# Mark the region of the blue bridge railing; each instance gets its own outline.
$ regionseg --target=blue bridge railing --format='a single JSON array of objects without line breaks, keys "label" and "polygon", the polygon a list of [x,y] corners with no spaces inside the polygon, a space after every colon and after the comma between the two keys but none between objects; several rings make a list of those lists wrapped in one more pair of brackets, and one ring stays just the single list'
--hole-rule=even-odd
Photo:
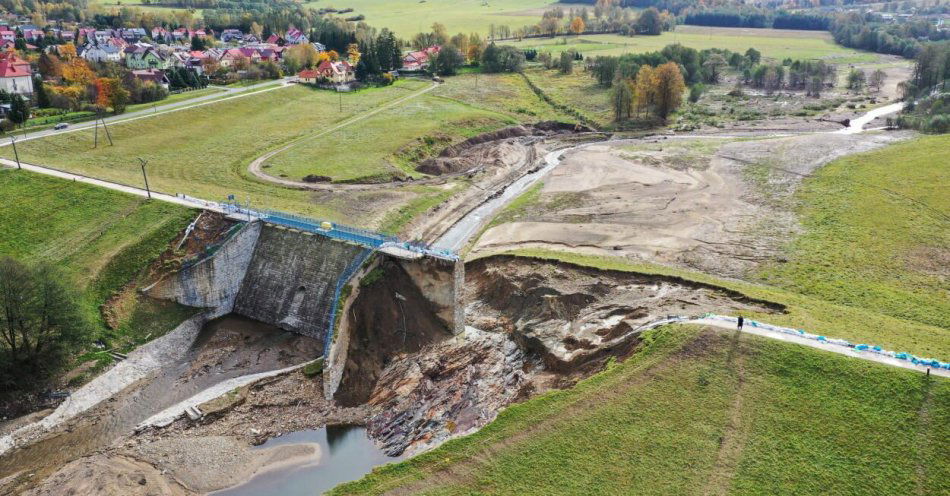
[{"label": "blue bridge railing", "polygon": [[423,245],[402,241],[396,237],[374,231],[352,227],[328,221],[310,218],[289,213],[263,209],[259,210],[250,209],[233,202],[219,204],[220,208],[227,213],[261,219],[271,223],[318,234],[332,238],[354,243],[373,249],[380,249],[383,245],[400,247],[405,250],[419,253],[423,255],[449,260],[458,260],[457,254],[448,250],[435,250]]}]

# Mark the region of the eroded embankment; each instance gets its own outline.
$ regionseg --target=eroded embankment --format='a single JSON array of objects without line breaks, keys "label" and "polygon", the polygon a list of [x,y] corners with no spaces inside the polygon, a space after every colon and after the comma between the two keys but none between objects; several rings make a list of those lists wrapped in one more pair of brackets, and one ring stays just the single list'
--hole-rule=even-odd
[{"label": "eroded embankment", "polygon": [[467,328],[456,336],[440,331],[429,301],[415,290],[405,272],[391,265],[383,277],[362,288],[351,309],[352,324],[347,369],[337,397],[351,402],[366,401],[374,409],[368,423],[369,433],[391,454],[423,450],[479,428],[491,421],[504,406],[550,388],[565,387],[600,369],[609,357],[626,357],[639,342],[640,326],[671,315],[698,315],[711,311],[738,313],[783,311],[782,305],[756,300],[737,292],[675,277],[604,271],[553,261],[494,255],[466,265]]}]

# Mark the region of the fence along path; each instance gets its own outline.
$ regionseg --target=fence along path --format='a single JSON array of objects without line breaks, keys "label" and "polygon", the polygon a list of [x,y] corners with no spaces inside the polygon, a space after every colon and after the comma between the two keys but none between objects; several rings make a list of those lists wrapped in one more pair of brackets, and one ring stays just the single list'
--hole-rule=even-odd
[{"label": "fence along path", "polygon": [[[950,362],[943,362],[935,359],[919,357],[909,353],[889,351],[877,346],[866,344],[855,344],[848,341],[809,333],[803,330],[778,326],[749,319],[744,319],[744,325],[741,332],[798,344],[887,365],[950,378]],[[680,316],[672,316],[640,326],[637,330],[641,331],[669,324],[692,324],[712,326],[727,329],[737,329],[738,317],[708,313],[698,317]]]}]

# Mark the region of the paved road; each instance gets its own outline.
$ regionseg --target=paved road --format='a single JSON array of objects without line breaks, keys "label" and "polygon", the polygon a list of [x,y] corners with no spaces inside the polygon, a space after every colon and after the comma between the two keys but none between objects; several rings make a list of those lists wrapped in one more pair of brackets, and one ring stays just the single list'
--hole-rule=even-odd
[{"label": "paved road", "polygon": [[[192,108],[203,105],[251,95],[287,86],[293,78],[287,77],[280,80],[271,80],[240,88],[214,87],[226,90],[222,93],[215,93],[163,105],[159,104],[153,107],[123,114],[110,116],[103,119],[106,124],[115,124],[163,114],[174,111]],[[81,131],[95,126],[95,121],[72,124],[65,130],[48,129],[22,134],[17,134],[15,139],[19,142],[41,138],[52,135]],[[0,146],[10,146],[10,139],[4,139],[0,142]],[[281,83],[271,87],[276,82]]]}]

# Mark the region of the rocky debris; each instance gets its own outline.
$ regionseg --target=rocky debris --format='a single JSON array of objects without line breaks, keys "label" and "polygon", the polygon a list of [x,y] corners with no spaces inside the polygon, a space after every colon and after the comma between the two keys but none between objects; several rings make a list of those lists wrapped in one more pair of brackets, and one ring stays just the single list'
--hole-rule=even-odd
[{"label": "rocky debris", "polygon": [[321,375],[308,379],[301,370],[284,375],[263,379],[248,386],[244,399],[230,406],[228,410],[215,415],[206,415],[196,423],[182,417],[163,429],[148,429],[128,441],[129,446],[166,438],[220,436],[229,436],[248,444],[257,445],[278,434],[316,428],[329,424],[363,425],[370,416],[371,408],[367,406],[351,408],[340,407],[324,399]]},{"label": "rocky debris", "polygon": [[508,333],[526,350],[541,356],[547,369],[563,373],[595,368],[608,356],[625,356],[636,344],[640,326],[668,315],[696,315],[715,310],[719,312],[779,311],[782,307],[766,302],[753,301],[736,292],[672,277],[598,270],[557,262],[502,256],[479,259],[466,267],[469,326]]},{"label": "rocky debris", "polygon": [[308,174],[302,178],[304,182],[310,183],[331,182],[332,178],[328,176],[316,175],[312,174]]},{"label": "rocky debris", "polygon": [[456,174],[465,172],[474,173],[479,170],[507,168],[519,164],[527,163],[533,161],[537,155],[532,144],[516,139],[511,139],[474,145],[456,154],[426,159],[417,166],[417,171],[432,175]]},{"label": "rocky debris", "polygon": [[378,412],[368,422],[368,432],[389,456],[397,456],[405,451],[416,452],[434,447],[451,438],[471,433],[494,419],[502,408],[515,400],[528,381],[531,367],[520,347],[504,333],[486,332],[469,327],[462,333],[448,340],[431,345],[416,353],[406,354],[394,359],[379,378],[369,402]]},{"label": "rocky debris", "polygon": [[367,277],[351,306],[347,315],[349,338],[349,346],[341,382],[334,397],[341,405],[354,406],[365,403],[371,395],[384,368],[398,354],[415,352],[427,345],[449,338],[453,333],[439,317],[440,308],[426,297],[402,264],[390,259],[383,259],[375,271],[379,277]]}]

